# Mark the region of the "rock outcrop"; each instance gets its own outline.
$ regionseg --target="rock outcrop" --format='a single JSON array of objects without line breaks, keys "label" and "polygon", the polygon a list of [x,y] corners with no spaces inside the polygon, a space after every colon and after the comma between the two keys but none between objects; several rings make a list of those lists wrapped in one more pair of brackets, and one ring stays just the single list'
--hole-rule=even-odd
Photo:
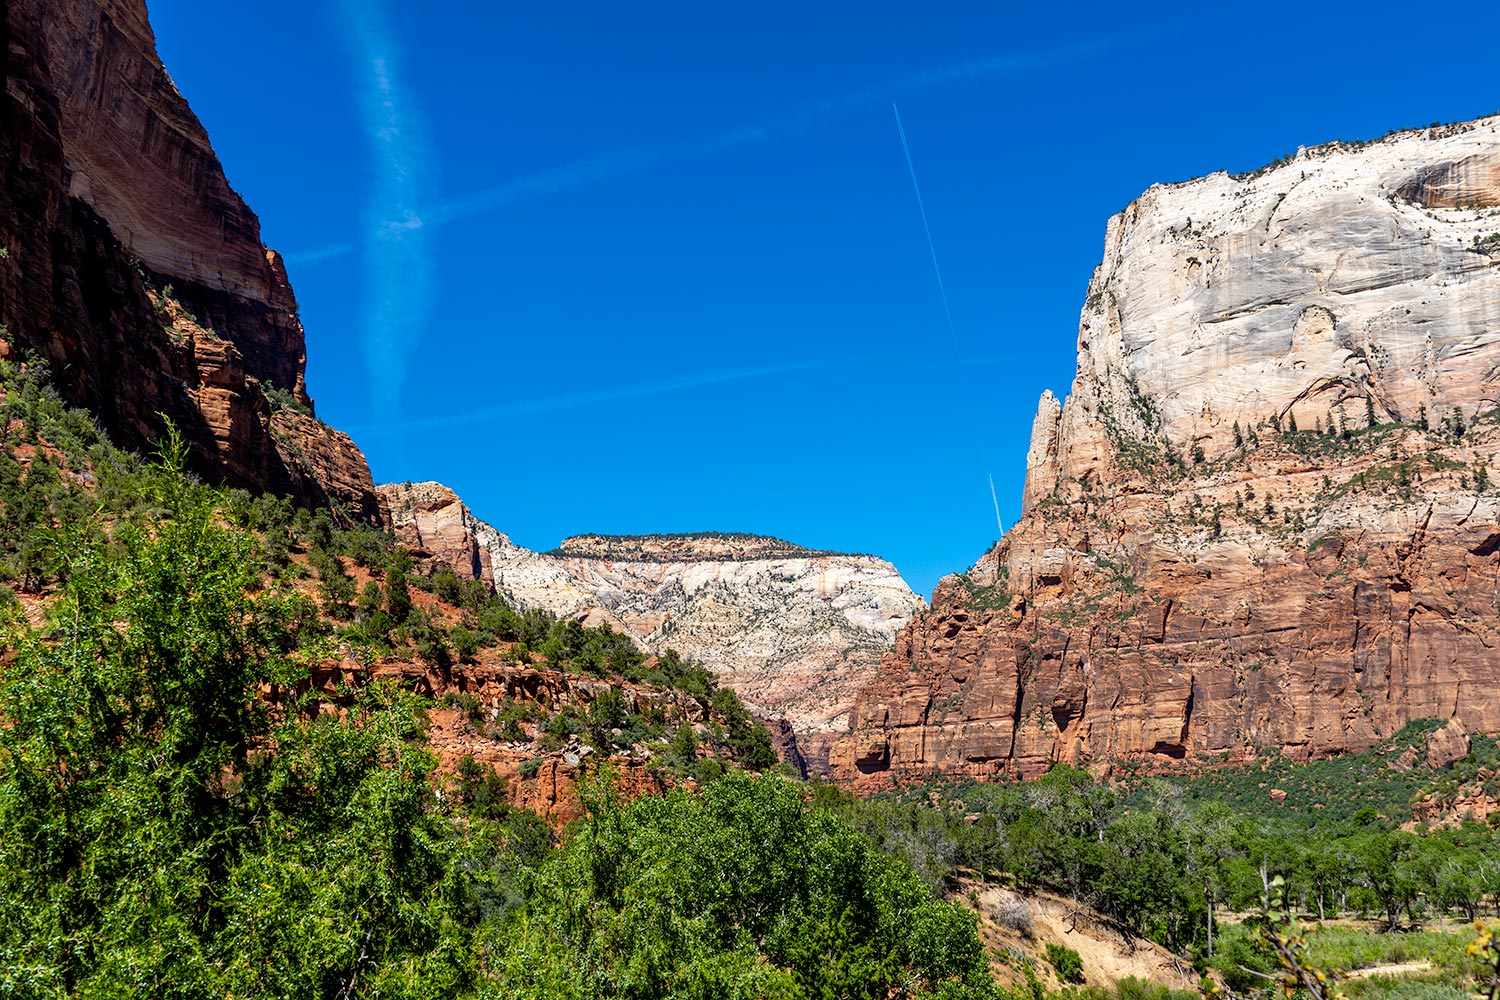
[{"label": "rock outcrop", "polygon": [[428,663],[389,659],[373,667],[349,660],[328,660],[315,666],[307,682],[289,691],[274,688],[266,692],[274,701],[316,690],[325,700],[325,711],[352,702],[360,688],[372,682],[394,682],[431,700],[424,743],[436,755],[448,786],[465,757],[504,780],[508,803],[533,811],[560,829],[584,813],[577,783],[602,759],[614,770],[615,791],[627,800],[693,782],[679,761],[664,760],[644,742],[601,752],[582,736],[554,737],[547,732],[547,722],[560,713],[583,719],[600,696],[616,697],[628,716],[648,714],[671,730],[685,724],[704,738],[695,754],[697,760],[715,755],[707,734],[713,726],[722,729],[725,720],[684,693],[606,678],[589,678],[485,653],[478,661],[438,667]]},{"label": "rock outcrop", "polygon": [[924,604],[890,563],[875,557],[810,551],[778,540],[753,536],[687,535],[612,539],[586,535],[568,539],[548,557],[591,594],[601,606],[651,649],[672,648],[710,667],[754,707],[783,715],[791,724],[810,770],[824,772],[832,739],[847,729],[849,709],[858,688],[868,681],[898,632]]},{"label": "rock outcrop", "polygon": [[813,551],[776,539],[749,535],[575,536],[550,553],[533,553],[473,516],[447,487],[429,483],[379,486],[399,536],[408,544],[439,556],[468,578],[488,580],[513,606],[612,625],[654,652],[671,648],[706,665],[762,715],[786,719],[810,770],[824,771],[832,739],[847,729],[850,704],[898,633],[924,605],[891,564],[875,557]]},{"label": "rock outcrop", "polygon": [[1432,770],[1442,770],[1452,767],[1455,763],[1468,757],[1472,749],[1472,741],[1460,718],[1455,717],[1441,728],[1428,735],[1424,741],[1425,765]]},{"label": "rock outcrop", "polygon": [[499,533],[475,517],[452,490],[437,483],[414,483],[384,484],[377,487],[391,528],[408,546],[426,553],[453,568],[461,579],[494,582],[490,560],[490,548],[498,542]]},{"label": "rock outcrop", "polygon": [[372,519],[378,512],[366,462],[348,438],[315,422],[303,378],[305,350],[296,302],[279,257],[261,244],[258,219],[228,184],[206,134],[162,66],[142,0],[13,0],[5,5],[0,50],[6,85],[0,104],[0,325],[0,356],[41,358],[64,397],[95,412],[117,443],[143,449],[159,438],[162,413],[177,423],[194,447],[191,460],[197,471],[235,486],[292,495],[307,503],[336,503]]},{"label": "rock outcrop", "polygon": [[1255,174],[1154,187],[1111,220],[1080,322],[1077,375],[1065,404],[1043,394],[1028,456],[1023,519],[968,573],[942,582],[931,610],[905,630],[854,708],[852,731],[833,750],[834,775],[863,785],[931,775],[1038,774],[1057,760],[1102,767],[1124,760],[1167,768],[1247,757],[1268,746],[1302,759],[1368,748],[1415,718],[1458,719],[1470,732],[1500,729],[1500,487],[1492,470],[1500,433],[1500,122],[1500,118],[1394,135],[1369,145],[1317,147]]}]

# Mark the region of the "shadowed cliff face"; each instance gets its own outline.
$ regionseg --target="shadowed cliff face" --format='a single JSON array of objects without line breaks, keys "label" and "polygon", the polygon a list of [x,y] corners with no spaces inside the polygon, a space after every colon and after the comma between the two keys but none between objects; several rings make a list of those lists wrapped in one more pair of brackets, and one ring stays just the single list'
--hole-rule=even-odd
[{"label": "shadowed cliff face", "polygon": [[[64,396],[93,410],[119,443],[143,449],[159,436],[163,413],[179,425],[194,444],[192,459],[197,471],[235,486],[286,493],[309,503],[336,502],[372,518],[379,512],[364,458],[346,437],[315,423],[303,379],[305,348],[296,303],[278,257],[261,245],[258,219],[229,187],[202,127],[161,66],[141,0],[11,0],[1,26],[6,90],[0,105],[0,247],[0,310],[5,354],[44,359]],[[275,414],[265,388],[283,389],[295,409]]]},{"label": "shadowed cliff face", "polygon": [[1500,483],[1500,119],[1399,135],[1361,148],[1334,146],[1304,152],[1288,164],[1244,178],[1215,177],[1152,189],[1112,220],[1080,323],[1078,372],[1066,404],[1045,393],[1033,429],[1022,521],[966,575],[944,580],[929,611],[905,630],[852,710],[852,730],[832,751],[835,776],[868,785],[927,775],[1038,774],[1055,762],[1189,766],[1252,756],[1266,746],[1306,759],[1367,748],[1416,717],[1459,718],[1471,731],[1500,729]]}]

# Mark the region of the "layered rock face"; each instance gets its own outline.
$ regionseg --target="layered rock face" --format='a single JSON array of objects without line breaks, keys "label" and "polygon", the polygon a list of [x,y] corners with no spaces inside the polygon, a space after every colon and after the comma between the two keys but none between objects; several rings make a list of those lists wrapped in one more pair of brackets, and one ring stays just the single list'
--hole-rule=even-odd
[{"label": "layered rock face", "polygon": [[1103,766],[1122,760],[1164,766],[1228,761],[1270,746],[1302,758],[1367,748],[1416,717],[1454,718],[1475,732],[1500,728],[1500,532],[1494,459],[1500,434],[1500,118],[1392,136],[1370,145],[1319,147],[1257,174],[1154,187],[1111,221],[1080,323],[1077,375],[1065,404],[1044,393],[1033,430],[1021,522],[967,574],[942,583],[932,609],[904,632],[855,706],[852,732],[834,748],[834,774],[857,784],[928,775],[1038,774],[1056,760]]},{"label": "layered rock face", "polygon": [[857,689],[869,679],[898,632],[924,604],[889,563],[876,557],[812,552],[778,540],[747,536],[692,535],[618,540],[586,535],[568,539],[549,556],[636,636],[652,649],[672,648],[707,665],[754,706],[786,716],[811,770],[824,771],[832,739],[848,727],[848,712]]},{"label": "layered rock face", "polygon": [[452,567],[461,579],[494,582],[489,557],[489,548],[498,532],[474,516],[453,491],[437,483],[418,483],[382,484],[377,489],[393,530],[407,545],[424,552]]},{"label": "layered rock face", "polygon": [[[346,437],[315,422],[303,379],[305,351],[296,302],[278,256],[261,245],[258,219],[229,186],[202,127],[161,66],[142,0],[14,0],[5,6],[1,55],[7,87],[0,105],[0,247],[0,319],[4,354],[48,361],[54,381],[66,397],[93,410],[120,444],[141,449],[158,438],[164,412],[194,444],[192,460],[200,472],[233,485],[290,494],[310,503],[336,502],[372,519],[378,512],[366,461]],[[266,390],[274,386],[285,406],[276,408]]]},{"label": "layered rock face", "polygon": [[613,537],[587,535],[566,539],[557,550],[542,555],[515,545],[506,536],[473,517],[452,492],[436,484],[380,486],[398,533],[406,542],[439,556],[470,578],[488,579],[513,605],[612,625],[654,652],[672,648],[710,668],[758,711],[785,717],[811,770],[824,770],[832,740],[846,729],[855,691],[869,679],[898,632],[924,605],[889,563],[873,557],[811,551],[774,538],[725,534]]},{"label": "layered rock face", "polygon": [[1276,414],[1306,430],[1331,414],[1358,422],[1369,398],[1378,420],[1415,421],[1424,409],[1435,421],[1456,406],[1469,416],[1494,402],[1500,334],[1500,240],[1488,240],[1500,227],[1500,153],[1493,119],[1398,135],[1357,149],[1340,144],[1300,152],[1291,162],[1239,179],[1222,173],[1183,184],[1153,187],[1107,225],[1103,260],[1090,282],[1078,338],[1078,369],[1066,407],[1044,395],[1032,441],[1025,495],[1027,508],[1060,489],[1062,500],[1077,500],[1094,479],[1112,477],[1120,439],[1202,447],[1210,457],[1233,448],[1233,424],[1248,426]]},{"label": "layered rock face", "polygon": [[552,558],[514,544],[509,537],[475,516],[452,490],[437,482],[382,484],[376,487],[387,521],[404,544],[447,563],[461,579],[485,581],[518,609],[539,608],[560,617],[573,617],[591,625],[608,624],[619,632],[631,632],[627,626],[604,609],[591,591]]}]

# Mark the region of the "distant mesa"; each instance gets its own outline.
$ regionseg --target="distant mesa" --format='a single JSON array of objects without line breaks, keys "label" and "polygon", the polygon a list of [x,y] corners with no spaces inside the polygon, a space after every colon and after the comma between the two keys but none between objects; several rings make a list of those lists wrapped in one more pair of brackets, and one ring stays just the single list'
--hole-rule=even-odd
[{"label": "distant mesa", "polygon": [[824,550],[815,550],[773,537],[733,532],[696,532],[692,533],[627,535],[581,534],[564,539],[559,546],[545,554],[564,558],[587,558],[647,562],[744,561],[785,558],[807,559],[851,554]]},{"label": "distant mesa", "polygon": [[811,771],[825,771],[831,743],[846,730],[854,692],[871,680],[899,631],[926,606],[889,562],[875,557],[818,551],[775,538],[745,533],[710,532],[629,536],[587,534],[570,537],[550,553],[538,553],[516,545],[504,534],[475,517],[452,491],[436,483],[379,486],[391,522],[404,542],[440,557],[463,576],[488,580],[514,607],[610,625],[652,652],[672,648],[710,668],[762,715],[784,719]]}]

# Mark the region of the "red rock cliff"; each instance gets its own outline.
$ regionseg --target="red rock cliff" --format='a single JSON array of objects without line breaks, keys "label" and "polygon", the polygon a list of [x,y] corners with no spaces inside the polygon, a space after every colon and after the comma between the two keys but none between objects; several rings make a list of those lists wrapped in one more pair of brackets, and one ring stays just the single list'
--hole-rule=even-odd
[{"label": "red rock cliff", "polygon": [[1105,768],[1123,760],[1161,767],[1225,761],[1272,747],[1305,759],[1367,748],[1415,718],[1458,718],[1471,732],[1500,729],[1500,346],[1500,118],[1399,135],[1359,148],[1338,145],[1304,152],[1279,169],[1153,188],[1108,224],[1105,259],[1092,279],[1078,334],[1078,372],[1065,405],[1045,393],[1034,427],[1022,520],[968,574],[943,581],[930,612],[912,622],[856,701],[850,729],[831,756],[836,777],[866,786],[932,775],[1036,775],[1058,760]]},{"label": "red rock cliff", "polygon": [[[0,104],[0,248],[0,318],[6,355],[34,354],[50,364],[55,384],[71,401],[90,407],[120,444],[141,449],[158,437],[164,412],[189,435],[198,471],[236,486],[287,493],[309,503],[338,502],[372,518],[379,511],[364,458],[347,437],[316,423],[303,379],[305,348],[296,302],[278,256],[261,245],[258,219],[229,186],[206,133],[162,67],[142,0],[8,0],[0,26],[5,92]],[[291,405],[273,413],[269,386],[284,390]]]}]

